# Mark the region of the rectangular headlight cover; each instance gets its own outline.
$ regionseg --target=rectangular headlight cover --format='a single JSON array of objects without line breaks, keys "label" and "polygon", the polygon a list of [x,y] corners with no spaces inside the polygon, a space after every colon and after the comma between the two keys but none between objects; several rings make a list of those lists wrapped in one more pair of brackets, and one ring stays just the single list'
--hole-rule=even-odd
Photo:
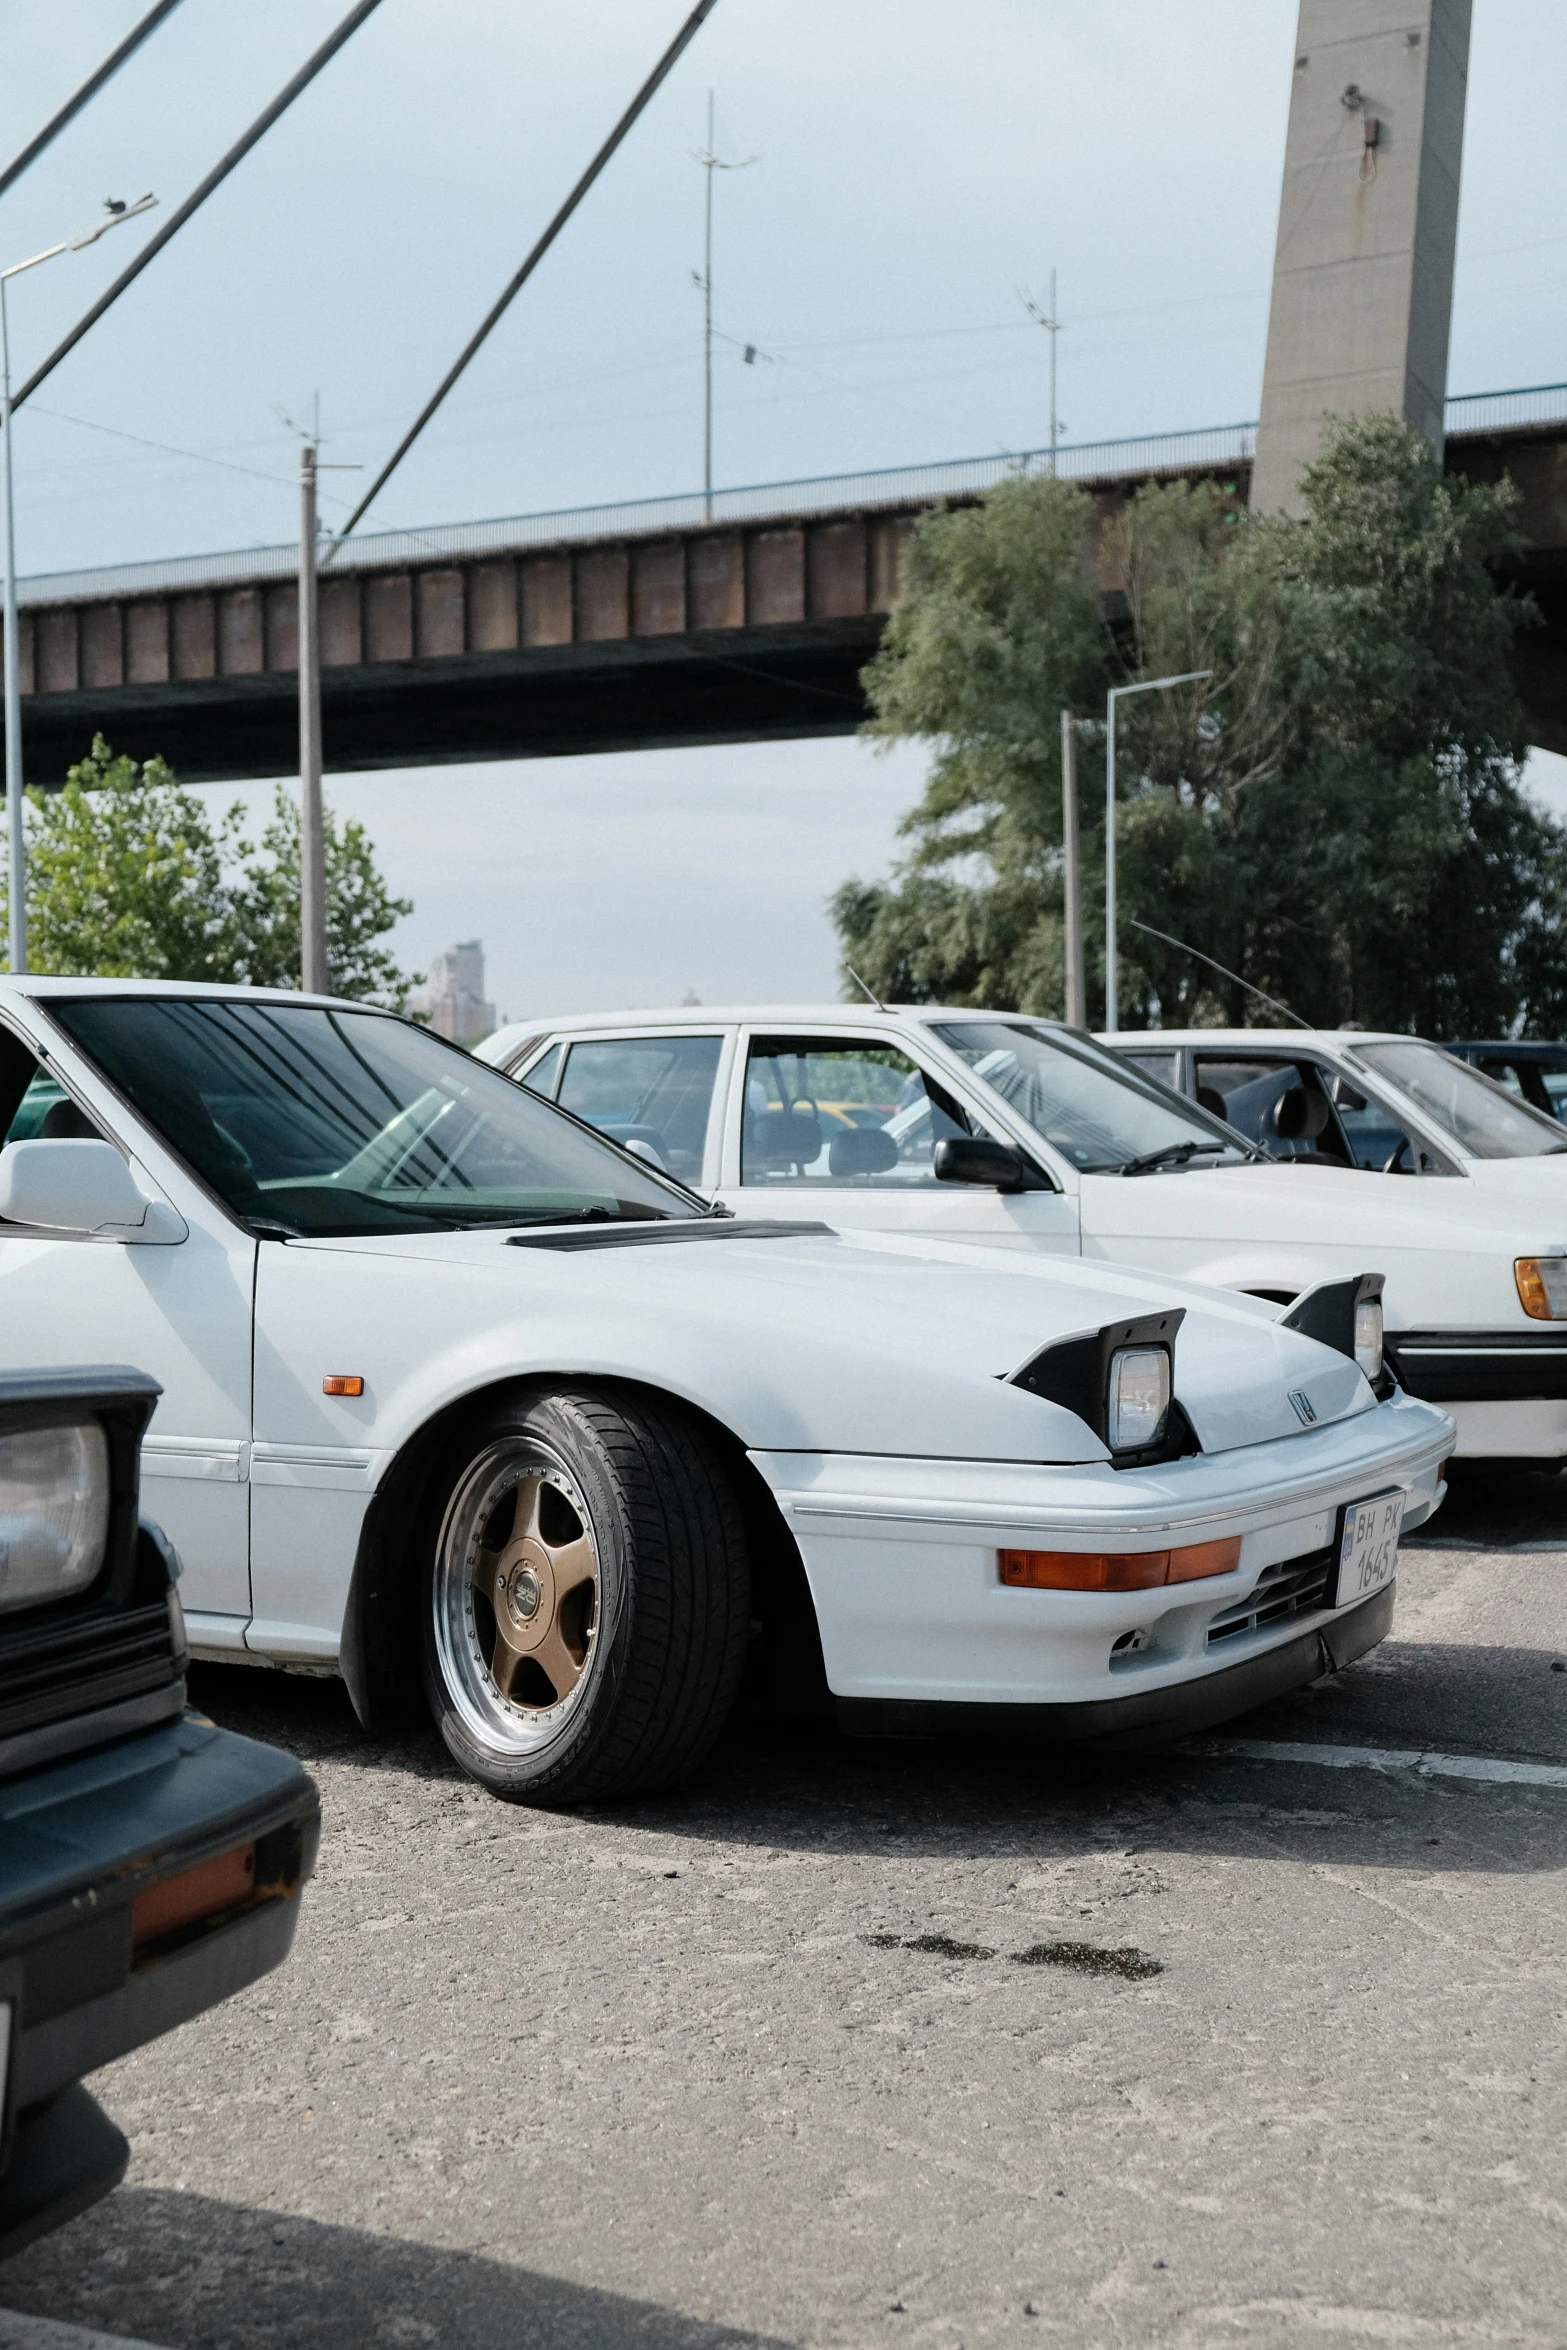
[{"label": "rectangular headlight cover", "polygon": [[103,1428],[95,1421],[28,1429],[0,1437],[0,1613],[8,1613],[69,1597],[89,1586],[103,1564],[107,1544],[110,1497],[109,1455]]},{"label": "rectangular headlight cover", "polygon": [[1111,1358],[1107,1418],[1108,1445],[1113,1453],[1155,1446],[1163,1433],[1171,1399],[1171,1357],[1168,1348],[1130,1346],[1117,1351]]},{"label": "rectangular headlight cover", "polygon": [[1384,1335],[1383,1307],[1380,1295],[1359,1298],[1354,1309],[1354,1349],[1356,1362],[1368,1382],[1374,1385],[1379,1381],[1383,1369]]}]

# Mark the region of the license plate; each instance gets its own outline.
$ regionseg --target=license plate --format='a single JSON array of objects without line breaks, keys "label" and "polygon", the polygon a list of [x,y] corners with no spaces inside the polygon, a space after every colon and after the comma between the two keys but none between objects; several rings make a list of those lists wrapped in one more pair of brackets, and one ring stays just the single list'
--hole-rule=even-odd
[{"label": "license plate", "polygon": [[1336,1580],[1330,1605],[1341,1608],[1356,1604],[1391,1582],[1396,1570],[1398,1546],[1406,1497],[1401,1489],[1345,1505],[1340,1512],[1336,1550]]}]

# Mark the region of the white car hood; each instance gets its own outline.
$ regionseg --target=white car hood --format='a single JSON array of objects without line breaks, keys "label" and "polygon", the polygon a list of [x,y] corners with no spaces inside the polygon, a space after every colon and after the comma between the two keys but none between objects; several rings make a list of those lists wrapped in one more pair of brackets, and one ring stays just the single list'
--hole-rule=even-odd
[{"label": "white car hood", "polygon": [[1136,1235],[1152,1228],[1178,1233],[1274,1239],[1285,1233],[1302,1241],[1340,1243],[1346,1236],[1346,1209],[1353,1214],[1353,1241],[1368,1270],[1379,1269],[1390,1255],[1416,1248],[1472,1251],[1491,1244],[1509,1254],[1543,1246],[1556,1231],[1567,1233],[1567,1162],[1563,1158],[1561,1181],[1524,1175],[1537,1161],[1486,1162],[1483,1179],[1396,1176],[1301,1162],[1260,1164],[1129,1177],[1085,1175],[1082,1179],[1085,1230],[1104,1236]]},{"label": "white car hood", "polygon": [[1272,1440],[1370,1408],[1375,1400],[1353,1361],[1276,1324],[1271,1307],[1123,1267],[1009,1254],[916,1236],[811,1234],[752,1239],[739,1234],[564,1249],[487,1231],[287,1243],[290,1258],[324,1252],[373,1279],[376,1264],[398,1263],[397,1292],[436,1348],[448,1331],[455,1392],[471,1382],[470,1364],[644,1379],[683,1394],[756,1448],[1067,1461],[1105,1459],[1104,1447],[1077,1416],[1005,1382],[1051,1341],[1178,1304],[1187,1308],[1176,1346],[1176,1393],[1207,1453]]}]

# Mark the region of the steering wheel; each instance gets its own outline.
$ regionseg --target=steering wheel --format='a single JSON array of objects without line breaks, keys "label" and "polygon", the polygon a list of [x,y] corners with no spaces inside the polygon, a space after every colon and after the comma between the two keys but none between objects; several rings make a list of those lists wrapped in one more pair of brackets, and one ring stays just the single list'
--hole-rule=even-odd
[{"label": "steering wheel", "polygon": [[[1399,1163],[1409,1147],[1409,1138],[1401,1135],[1397,1145],[1379,1170],[1385,1174],[1393,1174],[1401,1171]],[[1409,1172],[1414,1171],[1412,1166]]]}]

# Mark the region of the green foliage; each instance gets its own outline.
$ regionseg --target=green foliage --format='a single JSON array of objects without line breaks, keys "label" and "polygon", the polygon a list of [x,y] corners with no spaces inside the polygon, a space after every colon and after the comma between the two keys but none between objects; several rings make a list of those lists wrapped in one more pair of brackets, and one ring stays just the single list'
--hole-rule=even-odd
[{"label": "green foliage", "polygon": [[[1063,1000],[1058,710],[1100,711],[1108,684],[1207,668],[1211,682],[1119,705],[1117,826],[1123,1023],[1268,1020],[1256,998],[1129,926],[1136,916],[1189,942],[1313,1020],[1453,1033],[1558,1032],[1567,1016],[1567,837],[1518,787],[1525,740],[1507,654],[1530,609],[1497,582],[1517,548],[1512,490],[1448,479],[1426,442],[1391,415],[1341,424],[1306,480],[1306,520],[1248,516],[1215,484],[1147,486],[1104,531],[1098,559],[1125,586],[1126,620],[1113,629],[1101,617],[1089,500],[1063,483],[1011,482],[965,514],[928,516],[916,531],[904,598],[866,675],[874,736],[924,738],[936,748],[930,787],[903,827],[913,846],[889,884],[846,883],[832,903],[845,957],[880,995],[1059,1011]],[[1089,960],[1102,986],[1103,754],[1085,739],[1079,760]]]},{"label": "green foliage", "polygon": [[[373,847],[358,819],[337,820],[328,808],[323,823],[328,966],[333,994],[401,1006],[418,975],[403,973],[380,941],[412,907],[412,900],[391,897],[377,867]],[[275,794],[273,815],[262,836],[261,856],[248,862],[235,897],[236,916],[246,944],[248,973],[252,984],[296,988],[300,969],[300,819],[297,801],[281,786]]]},{"label": "green foliage", "polygon": [[[182,787],[161,757],[139,765],[96,738],[59,793],[28,792],[26,805],[28,958],[35,971],[61,974],[144,977],[294,987],[299,983],[299,821],[297,808],[281,786],[259,851],[243,836],[243,811],[237,803],[216,817],[199,795]],[[377,869],[372,845],[357,821],[338,824],[328,811],[325,827],[329,962],[333,993],[401,1005],[412,981],[379,943],[412,902],[391,897]]]}]

